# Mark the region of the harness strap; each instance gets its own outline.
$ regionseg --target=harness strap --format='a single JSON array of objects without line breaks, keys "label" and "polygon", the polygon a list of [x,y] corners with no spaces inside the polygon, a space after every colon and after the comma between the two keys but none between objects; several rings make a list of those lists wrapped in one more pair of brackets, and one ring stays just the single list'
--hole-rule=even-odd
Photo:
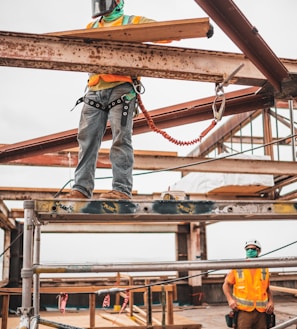
[{"label": "harness strap", "polygon": [[75,105],[71,110],[71,111],[78,105],[83,102],[86,104],[96,108],[105,112],[109,112],[109,110],[115,106],[120,104],[124,104],[123,107],[122,112],[121,125],[124,126],[126,125],[127,121],[129,106],[129,101],[130,100],[126,99],[126,94],[124,94],[124,95],[108,104],[107,106],[104,106],[100,103],[90,99],[85,96],[81,97],[76,101]]}]

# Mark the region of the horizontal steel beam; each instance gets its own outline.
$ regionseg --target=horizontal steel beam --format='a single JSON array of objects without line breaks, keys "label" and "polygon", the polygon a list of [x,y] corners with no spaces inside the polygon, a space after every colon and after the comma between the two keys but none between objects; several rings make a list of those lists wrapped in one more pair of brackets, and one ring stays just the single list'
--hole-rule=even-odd
[{"label": "horizontal steel beam", "polygon": [[260,258],[256,259],[224,260],[214,260],[204,261],[205,260],[194,261],[155,262],[121,263],[88,264],[90,265],[83,264],[69,265],[71,264],[43,265],[37,265],[33,266],[33,272],[38,274],[43,273],[89,273],[96,272],[100,273],[113,272],[136,272],[169,271],[198,271],[221,270],[225,269],[248,268],[266,267],[270,268],[287,267],[297,267],[297,257],[270,258],[264,259]]},{"label": "horizontal steel beam", "polygon": [[[257,86],[262,86],[267,80],[259,70],[242,54],[163,46],[149,44],[131,43],[111,41],[86,40],[35,34],[19,33],[0,31],[0,65],[5,66],[85,72],[97,72],[137,76],[187,80],[218,83],[222,81],[238,67],[243,64],[243,68],[228,83],[235,84]],[[290,65],[286,68],[292,72],[296,72],[297,64],[296,60],[283,60],[283,66]]]},{"label": "horizontal steel beam", "polygon": [[155,200],[151,201],[101,200],[81,200],[56,199],[52,200],[47,200],[25,201],[30,202],[35,209],[36,215],[40,221],[53,222],[72,222],[77,223],[82,222],[86,223],[90,222],[101,223],[123,223],[156,222],[171,223],[205,221],[209,222],[218,220],[223,221],[254,220],[264,219],[269,220],[278,220],[282,219],[293,220],[297,220],[297,203],[293,202],[241,201],[182,200]]},{"label": "horizontal steel beam", "polygon": [[50,225],[41,225],[41,233],[81,233],[85,234],[90,233],[175,233],[180,232],[180,225],[176,224],[172,224],[160,223],[152,225],[148,223],[140,224],[135,223],[129,224],[118,225],[108,224],[85,224],[81,225],[81,224],[54,223],[50,223]]},{"label": "horizontal steel beam", "polygon": [[[297,171],[297,163],[290,161],[257,160],[249,159],[232,159],[232,154],[226,158],[208,158],[192,156],[181,157],[179,156],[145,155],[138,155],[137,152],[134,156],[134,170],[155,170],[160,171],[164,170],[168,171],[185,172],[183,173],[192,172],[229,173],[236,174],[288,175],[296,176]],[[78,160],[78,152],[66,152],[52,153],[8,163],[11,165],[39,166],[72,167],[76,167]],[[97,168],[111,168],[109,153],[100,153],[97,162]]]},{"label": "horizontal steel beam", "polygon": [[[46,153],[54,152],[68,148],[77,147],[77,129],[68,131],[9,145],[4,146],[0,148],[0,163],[4,163],[15,160]],[[162,129],[174,126],[178,126],[190,123],[197,122],[213,118],[212,105],[215,97],[209,97],[200,100],[192,101],[152,111],[150,111],[150,115],[155,124],[158,128]],[[226,93],[226,103],[225,116],[231,115],[253,110],[270,107],[274,104],[274,99],[272,95],[256,93],[257,89],[256,87],[234,92]],[[142,114],[134,119],[133,135],[152,131],[145,118]],[[110,140],[112,136],[110,126],[108,126],[105,134],[103,140]]]}]

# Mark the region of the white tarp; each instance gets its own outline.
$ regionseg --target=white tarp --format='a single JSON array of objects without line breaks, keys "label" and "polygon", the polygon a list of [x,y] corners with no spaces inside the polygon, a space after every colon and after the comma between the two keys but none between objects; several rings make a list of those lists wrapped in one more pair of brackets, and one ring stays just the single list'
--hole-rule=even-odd
[{"label": "white tarp", "polygon": [[[273,175],[245,174],[214,173],[198,173],[190,173],[181,179],[170,186],[171,191],[178,190],[183,191],[187,193],[206,193],[218,188],[226,186],[257,186],[270,187],[274,185],[274,179]],[[237,155],[231,158],[243,159],[260,160],[270,160],[270,156],[241,155]],[[219,156],[224,157],[224,153]],[[219,167],[219,161],[218,164]]]}]

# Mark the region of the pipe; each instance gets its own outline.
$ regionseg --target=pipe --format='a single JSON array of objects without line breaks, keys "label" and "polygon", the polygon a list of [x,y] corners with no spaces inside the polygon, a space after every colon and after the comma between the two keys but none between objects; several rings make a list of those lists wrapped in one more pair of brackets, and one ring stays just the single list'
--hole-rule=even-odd
[{"label": "pipe", "polygon": [[[38,273],[33,274],[33,301],[34,315],[38,317],[40,310],[40,278]],[[39,264],[40,262],[40,252],[41,232],[41,227],[38,223],[35,227],[34,239],[33,256],[33,263],[35,264]]]},{"label": "pipe", "polygon": [[277,325],[270,329],[283,329],[288,327],[296,323],[297,323],[297,317],[294,318],[289,320]]},{"label": "pipe", "polygon": [[34,273],[76,273],[105,272],[141,272],[164,271],[183,271],[204,270],[202,271],[238,268],[244,268],[267,267],[271,268],[286,267],[297,267],[297,257],[290,257],[274,258],[250,260],[243,259],[237,260],[222,260],[200,261],[186,261],[164,262],[154,262],[156,263],[149,262],[131,263],[87,264],[89,265],[81,264],[67,264],[45,265],[37,265],[33,266]]},{"label": "pipe", "polygon": [[295,162],[296,162],[296,153],[295,138],[294,133],[295,135],[294,115],[293,101],[291,98],[289,101],[288,99],[288,104],[290,115],[290,121],[291,135],[293,136],[291,141],[292,143],[292,161]]}]

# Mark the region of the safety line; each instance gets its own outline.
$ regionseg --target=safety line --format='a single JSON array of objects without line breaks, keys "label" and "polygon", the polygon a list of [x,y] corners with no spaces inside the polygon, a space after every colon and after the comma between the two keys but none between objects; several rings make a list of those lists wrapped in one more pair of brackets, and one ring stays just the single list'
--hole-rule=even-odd
[{"label": "safety line", "polygon": [[[135,290],[141,288],[151,287],[166,284],[172,283],[183,280],[200,276],[205,275],[218,271],[219,270],[210,270],[208,271],[202,272],[198,274],[186,276],[179,278],[177,278],[160,282],[148,284],[140,286],[134,287],[128,289],[126,288],[122,290],[119,287],[119,291],[117,288],[106,289],[106,291],[115,292],[121,291],[125,291],[130,290],[128,291]],[[258,257],[262,257],[266,255],[277,251],[281,249],[283,249],[296,243],[297,243],[297,241],[294,241],[294,242],[273,250]]]}]

